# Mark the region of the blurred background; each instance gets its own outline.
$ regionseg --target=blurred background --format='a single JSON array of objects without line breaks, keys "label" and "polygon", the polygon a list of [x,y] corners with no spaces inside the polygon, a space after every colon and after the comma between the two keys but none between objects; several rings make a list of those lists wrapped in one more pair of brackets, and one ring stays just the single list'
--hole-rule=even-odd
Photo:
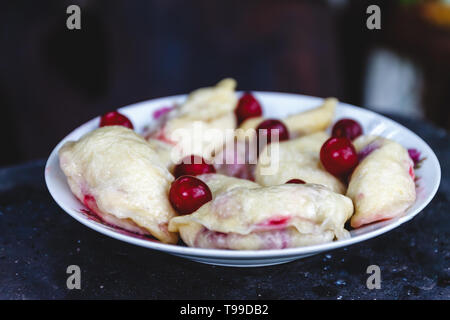
[{"label": "blurred background", "polygon": [[[335,96],[344,101],[390,115],[396,114],[430,121],[446,129],[450,129],[450,1],[391,0],[387,1],[343,0],[313,1],[268,1],[156,0],[10,1],[0,3],[0,104],[1,112],[0,141],[0,165],[9,165],[47,156],[59,140],[79,125],[95,116],[131,103],[162,96],[185,93],[202,86],[210,86],[227,75],[238,80],[239,90],[260,90],[290,92],[323,97]],[[71,3],[81,7],[81,30],[67,30],[66,25],[66,9]],[[381,30],[368,30],[366,8],[374,3],[381,8]]]}]

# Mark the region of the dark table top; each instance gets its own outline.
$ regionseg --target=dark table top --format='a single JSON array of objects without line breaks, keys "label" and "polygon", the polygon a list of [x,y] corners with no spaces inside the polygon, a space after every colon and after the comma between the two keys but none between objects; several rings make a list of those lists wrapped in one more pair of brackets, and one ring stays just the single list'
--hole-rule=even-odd
[{"label": "dark table top", "polygon": [[[174,299],[450,299],[450,254],[449,250],[450,204],[450,136],[444,131],[421,121],[394,118],[420,135],[434,150],[440,160],[443,172],[441,185],[437,194],[429,206],[411,221],[388,233],[362,243],[277,266],[253,268],[235,268],[204,265],[129,244],[108,237],[87,228],[63,212],[52,199],[44,183],[44,160],[13,167],[0,169],[0,299],[71,299],[75,298]],[[81,290],[68,290],[66,286],[67,275],[66,270],[69,265],[78,265],[81,269]],[[368,290],[366,286],[368,275],[365,270],[373,263],[381,267],[381,289]]]}]

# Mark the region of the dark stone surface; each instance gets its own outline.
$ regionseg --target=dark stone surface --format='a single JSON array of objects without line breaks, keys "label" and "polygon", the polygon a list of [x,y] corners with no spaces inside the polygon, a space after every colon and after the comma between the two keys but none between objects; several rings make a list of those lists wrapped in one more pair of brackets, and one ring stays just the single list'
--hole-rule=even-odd
[{"label": "dark stone surface", "polygon": [[[278,266],[245,269],[208,266],[128,244],[102,235],[82,225],[63,212],[52,199],[45,186],[43,178],[44,161],[38,161],[16,167],[0,169],[0,299],[60,299],[87,298],[194,299],[450,299],[450,254],[449,250],[450,204],[450,136],[444,131],[422,122],[395,118],[417,133],[429,143],[440,159],[443,175],[439,191],[429,206],[413,220],[386,234],[352,246]],[[81,290],[67,290],[66,285],[66,267],[73,264],[79,265],[82,271]],[[368,290],[365,285],[367,277],[366,268],[374,263],[381,267],[382,281],[380,290]]]}]

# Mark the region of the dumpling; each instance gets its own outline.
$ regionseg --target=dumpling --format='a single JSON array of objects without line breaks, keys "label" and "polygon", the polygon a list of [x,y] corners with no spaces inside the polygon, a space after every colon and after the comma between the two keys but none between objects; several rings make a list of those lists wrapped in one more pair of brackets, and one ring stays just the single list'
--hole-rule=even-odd
[{"label": "dumpling", "polygon": [[[280,120],[287,126],[291,138],[310,134],[321,131],[325,131],[331,123],[333,119],[335,110],[338,100],[335,98],[326,98],[321,106],[296,114],[290,115]],[[265,119],[261,117],[254,118],[251,118],[243,122],[239,127],[237,133],[238,138],[243,138],[248,129],[256,129],[260,123]]]},{"label": "dumpling", "polygon": [[284,121],[290,131],[297,136],[309,134],[320,131],[323,131],[327,129],[331,123],[333,119],[336,106],[339,101],[335,98],[327,98],[320,107],[314,108],[301,113],[292,115],[285,118]]},{"label": "dumpling", "polygon": [[176,149],[174,154],[178,154],[176,161],[177,161],[188,155],[199,155],[206,159],[210,159],[216,150],[220,150],[227,139],[233,139],[236,122],[234,112],[237,102],[237,97],[235,91],[236,81],[232,79],[224,79],[213,87],[203,88],[193,91],[182,105],[174,108],[159,118],[156,127],[152,129],[146,136],[149,138],[161,140],[167,143],[174,145]]},{"label": "dumpling", "polygon": [[361,136],[354,141],[354,145],[359,155],[361,161],[352,174],[347,192],[347,196],[353,200],[355,207],[355,214],[351,220],[351,226],[355,228],[378,221],[390,219],[398,216],[404,213],[414,202],[416,197],[413,162],[409,156],[408,151],[398,143],[388,139],[376,136]]},{"label": "dumpling", "polygon": [[353,212],[353,205],[351,200],[344,196],[333,192],[323,186],[312,184],[299,185],[294,184],[266,187],[262,187],[249,181],[214,174],[199,176],[212,189],[213,200],[205,204],[192,214],[173,218],[169,224],[169,230],[173,232],[180,232],[180,236],[188,246],[206,248],[244,250],[279,249],[317,244],[331,241],[336,238],[340,239],[348,237],[348,232],[344,228],[345,221],[350,218]]},{"label": "dumpling", "polygon": [[230,78],[227,78],[222,80],[213,87],[200,88],[190,93],[185,102],[177,109],[179,117],[183,117],[184,119],[197,120],[203,120],[207,121],[215,119],[234,111],[237,103],[237,97],[235,93],[236,81]]},{"label": "dumpling", "polygon": [[345,187],[342,182],[324,169],[320,162],[320,150],[322,145],[330,136],[324,132],[319,132],[295,139],[275,144],[276,143],[269,144],[261,153],[258,160],[255,171],[255,181],[260,184],[265,186],[278,185],[283,184],[292,179],[300,179],[308,183],[321,184],[333,191],[341,194],[345,193]]},{"label": "dumpling", "polygon": [[147,141],[130,129],[119,126],[109,126],[97,129],[87,134],[75,142],[68,142],[59,150],[60,167],[67,177],[68,183],[74,195],[92,211],[101,217],[105,222],[136,233],[151,235],[165,243],[176,243],[179,235],[168,231],[168,221],[176,215],[168,200],[168,193],[173,177],[167,169],[165,164]]}]

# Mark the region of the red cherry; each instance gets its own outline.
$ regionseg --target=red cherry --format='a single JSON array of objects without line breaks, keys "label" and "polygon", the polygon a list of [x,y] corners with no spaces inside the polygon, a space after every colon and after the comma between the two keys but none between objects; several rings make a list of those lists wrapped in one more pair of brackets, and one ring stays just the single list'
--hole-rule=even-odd
[{"label": "red cherry", "polygon": [[260,104],[252,94],[247,92],[239,99],[235,112],[237,118],[238,124],[240,124],[249,118],[258,117],[262,115],[262,109]]},{"label": "red cherry", "polygon": [[289,139],[289,133],[287,128],[281,121],[274,119],[269,119],[262,122],[256,129],[258,142],[258,151],[260,147],[260,139],[266,136],[267,138],[267,144],[271,143],[273,135],[278,131],[279,142]]},{"label": "red cherry", "polygon": [[335,137],[331,137],[325,142],[321,148],[320,153],[320,159],[322,164],[326,170],[335,176],[340,178],[344,178],[352,172],[354,168],[358,165],[358,158],[357,153],[350,139],[344,137],[340,138]]},{"label": "red cherry", "polygon": [[306,182],[300,179],[292,179],[288,181],[287,180],[286,184],[306,184]]},{"label": "red cherry", "polygon": [[335,137],[345,137],[351,139],[349,140],[353,140],[359,136],[362,135],[363,131],[361,125],[356,121],[352,119],[341,119],[335,123],[332,129],[332,136]]},{"label": "red cherry", "polygon": [[212,195],[210,190],[208,186],[202,181],[192,176],[181,176],[174,181],[171,186],[169,193],[169,200],[172,205],[177,212],[182,215],[186,214],[190,214],[198,209],[204,204],[212,200]]},{"label": "red cherry", "polygon": [[174,176],[177,178],[184,175],[189,175],[194,176],[207,173],[215,173],[216,171],[213,165],[207,164],[203,158],[195,155],[191,155],[184,158],[181,163],[175,166],[174,172]]},{"label": "red cherry", "polygon": [[100,127],[117,125],[126,127],[132,129],[134,129],[132,122],[125,116],[122,114],[116,111],[106,113],[101,117],[100,122]]}]

